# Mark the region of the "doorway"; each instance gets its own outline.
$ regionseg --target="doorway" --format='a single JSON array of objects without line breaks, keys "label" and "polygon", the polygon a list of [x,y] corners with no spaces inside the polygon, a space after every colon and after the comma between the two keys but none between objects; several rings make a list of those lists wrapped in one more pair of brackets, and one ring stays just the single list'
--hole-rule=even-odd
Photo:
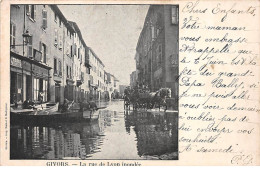
[{"label": "doorway", "polygon": [[32,85],[31,76],[27,75],[26,76],[26,93],[25,91],[26,95],[26,100],[27,100],[31,99],[32,101],[31,95]]},{"label": "doorway", "polygon": [[60,102],[60,84],[57,84],[56,82],[55,87],[55,102]]}]

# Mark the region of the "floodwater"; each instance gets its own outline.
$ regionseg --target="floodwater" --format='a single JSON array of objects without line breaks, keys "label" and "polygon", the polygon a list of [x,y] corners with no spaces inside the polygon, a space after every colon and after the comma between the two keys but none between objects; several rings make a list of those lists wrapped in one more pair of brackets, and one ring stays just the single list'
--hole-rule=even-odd
[{"label": "floodwater", "polygon": [[99,119],[91,122],[77,123],[60,123],[44,125],[33,125],[19,124],[11,125],[10,147],[11,153],[11,159],[131,159],[135,160],[150,159],[178,160],[178,114],[171,112],[165,112],[129,111],[124,111],[123,101],[110,101],[112,102],[99,103],[99,106],[107,106],[107,108],[100,110]]}]

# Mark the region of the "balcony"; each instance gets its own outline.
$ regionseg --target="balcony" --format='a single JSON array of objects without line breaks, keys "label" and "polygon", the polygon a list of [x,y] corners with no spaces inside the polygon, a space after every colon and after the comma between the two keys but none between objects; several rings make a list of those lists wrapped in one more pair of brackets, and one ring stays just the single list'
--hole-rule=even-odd
[{"label": "balcony", "polygon": [[86,59],[85,61],[85,65],[87,68],[91,68],[91,66],[89,60],[90,59]]},{"label": "balcony", "polygon": [[85,73],[81,72],[80,79],[77,80],[77,85],[78,87],[82,85],[84,82],[84,74]]},{"label": "balcony", "polygon": [[58,70],[55,70],[54,68],[54,76],[62,77],[62,72]]}]

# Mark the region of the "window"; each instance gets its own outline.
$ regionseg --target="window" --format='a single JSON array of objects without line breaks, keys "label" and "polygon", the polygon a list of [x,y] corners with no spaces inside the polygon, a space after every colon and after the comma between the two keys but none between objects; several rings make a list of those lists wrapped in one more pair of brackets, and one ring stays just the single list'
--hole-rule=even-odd
[{"label": "window", "polygon": [[78,45],[74,44],[74,51],[75,49],[74,53],[76,57],[78,56],[77,54],[78,50],[77,52],[77,46]]},{"label": "window", "polygon": [[172,20],[172,24],[176,25],[177,23],[178,25],[178,7],[176,6],[172,6],[171,10],[172,16],[171,15],[172,19],[170,20]]},{"label": "window", "polygon": [[54,44],[57,48],[58,42],[58,31],[59,30],[55,29],[55,40]]},{"label": "window", "polygon": [[35,78],[34,79],[34,85],[33,92],[34,90],[33,94],[34,93],[33,97],[34,95],[33,99],[34,97],[34,101],[38,101],[39,89],[39,79]]},{"label": "window", "polygon": [[70,78],[72,78],[72,74],[71,67],[69,67],[69,74]]},{"label": "window", "polygon": [[47,28],[47,12],[48,11],[44,10],[42,12],[42,20],[43,18],[42,28],[45,29]]},{"label": "window", "polygon": [[67,76],[68,79],[69,77],[69,67],[68,64],[66,68],[68,69],[66,69],[67,71],[66,70]]},{"label": "window", "polygon": [[154,39],[155,37],[156,39],[155,34],[155,30],[153,25],[151,28],[151,36],[153,41]]},{"label": "window", "polygon": [[70,45],[68,41],[67,40],[66,51],[67,56],[71,55],[70,54]]},{"label": "window", "polygon": [[[43,102],[46,102],[47,100],[47,80],[41,79],[39,79],[39,82],[38,86],[39,86],[37,90],[40,92],[42,92],[43,100]],[[39,101],[39,96],[38,98],[39,93],[37,92],[35,93],[38,93],[37,98]]]},{"label": "window", "polygon": [[62,41],[62,34],[60,34],[59,37],[59,49],[62,49],[63,44]]},{"label": "window", "polygon": [[47,102],[47,93],[48,85],[48,81],[47,80],[43,80],[43,97],[44,97],[43,101],[46,102]]},{"label": "window", "polygon": [[23,100],[22,99],[22,75],[17,73],[17,101]]},{"label": "window", "polygon": [[78,57],[80,60],[80,48],[78,48]]},{"label": "window", "polygon": [[46,63],[47,53],[47,48],[45,44],[40,42],[40,50],[42,54],[41,62]]},{"label": "window", "polygon": [[162,28],[162,23],[163,19],[162,18],[162,14],[160,13],[157,14],[156,28],[156,36],[157,38]]},{"label": "window", "polygon": [[59,70],[59,75],[62,76],[62,68],[61,61],[59,61],[59,68],[58,72]]},{"label": "window", "polygon": [[16,26],[15,25],[11,23],[10,28],[10,44],[12,48],[15,48],[15,42],[16,30]]},{"label": "window", "polygon": [[31,19],[35,20],[36,18],[36,5],[26,5],[26,13]]},{"label": "window", "polygon": [[28,53],[28,57],[33,57],[33,53],[32,42],[32,37],[28,37],[28,41],[29,40],[27,45]]},{"label": "window", "polygon": [[58,74],[57,61],[56,57],[55,59],[54,57],[54,74]]}]

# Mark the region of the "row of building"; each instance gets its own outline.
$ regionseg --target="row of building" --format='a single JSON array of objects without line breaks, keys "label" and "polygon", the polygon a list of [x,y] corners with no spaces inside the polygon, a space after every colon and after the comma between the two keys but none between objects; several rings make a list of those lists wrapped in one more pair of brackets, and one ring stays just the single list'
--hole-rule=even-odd
[{"label": "row of building", "polygon": [[77,101],[81,101],[85,99],[93,100],[108,99],[114,98],[119,89],[118,79],[113,75],[105,71],[105,65],[90,47],[86,44],[79,28],[75,22],[67,20],[57,5],[11,5],[10,32],[10,75],[11,79],[10,90],[11,103],[21,103],[26,100],[31,100],[35,102],[39,101],[39,93],[43,99],[43,102],[58,102],[63,103],[65,99]]},{"label": "row of building", "polygon": [[136,70],[131,73],[130,78],[130,83],[131,87],[140,86],[138,87],[146,86],[152,91],[156,91],[162,88],[171,88],[173,98],[178,98],[178,64],[179,60],[178,53],[178,49],[179,41],[178,43],[179,24],[178,17],[179,9],[178,5],[151,5],[146,16],[143,28],[142,28],[136,48],[136,53],[135,57],[136,65]]}]

